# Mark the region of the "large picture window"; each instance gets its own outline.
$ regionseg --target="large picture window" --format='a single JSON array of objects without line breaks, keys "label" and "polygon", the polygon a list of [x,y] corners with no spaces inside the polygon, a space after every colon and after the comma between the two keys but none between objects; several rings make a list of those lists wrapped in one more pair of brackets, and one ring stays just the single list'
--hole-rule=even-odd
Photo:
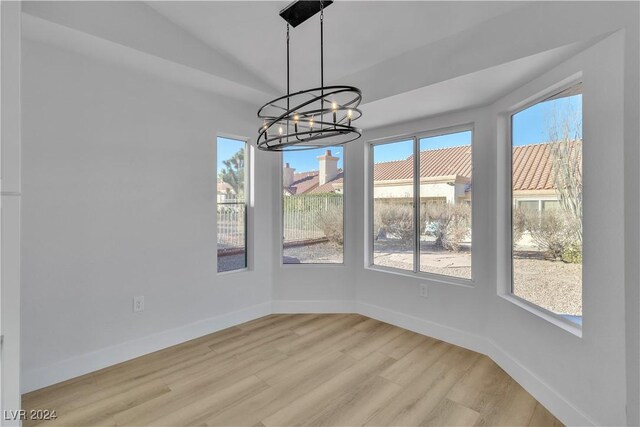
[{"label": "large picture window", "polygon": [[395,142],[373,144],[371,148],[372,247],[371,252],[371,263],[375,266],[463,279],[471,279],[471,254],[472,130],[457,132],[436,133]]},{"label": "large picture window", "polygon": [[420,271],[462,278],[471,279],[471,219],[472,131],[466,131],[423,138],[419,140],[420,181],[419,185],[420,209]]},{"label": "large picture window", "polygon": [[324,149],[283,152],[282,193],[283,264],[343,264],[344,216],[344,147],[328,147]]},{"label": "large picture window", "polygon": [[247,268],[247,248],[246,244],[247,228],[247,187],[246,183],[247,177],[247,145],[246,141],[222,137],[217,137],[217,272],[224,272],[243,269]]},{"label": "large picture window", "polygon": [[415,216],[414,203],[415,199],[413,149],[415,142],[411,139],[403,141],[372,145],[373,176],[372,199],[373,215],[373,256],[372,261],[374,265],[405,270],[414,271],[415,230],[414,225]]},{"label": "large picture window", "polygon": [[514,295],[576,324],[582,324],[582,248],[583,234],[582,217],[582,152],[583,148],[582,129],[582,84],[577,84],[512,115],[512,191],[512,291]]}]

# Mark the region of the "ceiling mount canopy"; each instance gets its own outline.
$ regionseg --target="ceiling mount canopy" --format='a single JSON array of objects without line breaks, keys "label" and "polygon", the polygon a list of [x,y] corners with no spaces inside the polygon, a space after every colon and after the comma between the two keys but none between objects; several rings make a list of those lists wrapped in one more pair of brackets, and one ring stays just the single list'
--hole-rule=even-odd
[{"label": "ceiling mount canopy", "polygon": [[[259,130],[257,145],[259,149],[267,151],[290,151],[314,149],[344,144],[357,139],[361,136],[362,131],[351,124],[363,115],[358,108],[362,98],[362,92],[357,87],[340,85],[324,86],[324,55],[323,30],[324,8],[334,2],[325,0],[316,1],[298,0],[281,10],[280,15],[287,23],[286,54],[287,60],[287,94],[268,102],[259,109],[258,116],[263,122]],[[313,16],[320,11],[320,87],[290,93],[289,41],[290,35],[290,26],[295,27]]]}]

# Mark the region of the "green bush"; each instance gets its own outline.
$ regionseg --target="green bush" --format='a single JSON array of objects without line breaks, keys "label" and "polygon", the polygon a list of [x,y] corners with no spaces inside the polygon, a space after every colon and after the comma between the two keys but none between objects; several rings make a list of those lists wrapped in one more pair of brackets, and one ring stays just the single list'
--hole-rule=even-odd
[{"label": "green bush", "polygon": [[430,205],[423,209],[422,217],[425,222],[425,232],[430,235],[436,237],[435,245],[447,250],[458,251],[462,242],[470,235],[471,215],[471,209],[469,205],[461,203],[457,204],[442,203]]},{"label": "green bush", "polygon": [[328,210],[321,211],[317,214],[316,223],[324,233],[330,242],[340,246],[343,245],[344,240],[343,215],[343,211],[341,206],[329,206]]},{"label": "green bush", "polygon": [[411,241],[414,235],[413,222],[413,208],[410,204],[392,203],[376,203],[374,210],[374,226],[377,238],[395,238],[404,241]]},{"label": "green bush", "polygon": [[582,264],[582,246],[574,243],[565,248],[562,254],[562,259],[564,262],[571,263]]},{"label": "green bush", "polygon": [[513,210],[512,219],[512,225],[513,229],[512,234],[512,239],[514,246],[520,241],[523,235],[526,230],[526,221],[527,217],[525,209],[518,207]]},{"label": "green bush", "polygon": [[579,247],[578,234],[576,231],[577,224],[571,222],[561,210],[551,209],[539,213],[536,211],[526,212],[526,228],[530,235],[535,246],[540,250],[546,253],[549,258],[556,259],[563,259],[564,252],[572,246]]}]

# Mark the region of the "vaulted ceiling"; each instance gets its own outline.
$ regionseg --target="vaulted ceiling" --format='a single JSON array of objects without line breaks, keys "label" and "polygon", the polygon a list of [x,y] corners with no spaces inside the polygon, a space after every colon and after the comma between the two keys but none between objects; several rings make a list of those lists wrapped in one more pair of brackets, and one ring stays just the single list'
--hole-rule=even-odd
[{"label": "vaulted ceiling", "polygon": [[[482,3],[478,2],[372,2],[339,0],[327,7],[325,14],[325,79],[331,83],[409,51],[471,28],[479,23],[503,14],[523,5],[511,2]],[[148,2],[148,5],[207,44],[213,49],[236,61],[270,86],[281,91],[285,89],[285,53],[286,23],[279,15],[279,11],[288,5],[289,1],[225,2],[197,2]],[[291,77],[293,90],[320,83],[319,14],[299,26],[291,29]]]},{"label": "vaulted ceiling", "polygon": [[[540,70],[548,68],[585,48],[584,37],[568,32],[563,44],[544,38],[544,16],[532,2],[491,2],[353,1],[337,0],[325,10],[325,82],[355,85],[363,90],[363,125],[367,128],[487,104],[534,77]],[[250,103],[256,107],[285,90],[285,44],[286,24],[278,13],[289,1],[227,1],[99,2],[23,2],[23,34],[27,38],[82,52],[92,56]],[[320,60],[318,16],[291,30],[291,87],[293,91],[318,85]],[[537,36],[535,45],[529,41]]]}]

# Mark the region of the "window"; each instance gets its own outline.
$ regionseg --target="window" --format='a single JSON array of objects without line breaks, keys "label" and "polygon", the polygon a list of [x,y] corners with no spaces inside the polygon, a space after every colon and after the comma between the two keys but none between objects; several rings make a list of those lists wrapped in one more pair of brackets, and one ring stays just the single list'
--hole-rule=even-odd
[{"label": "window", "polygon": [[578,84],[512,115],[512,291],[514,295],[578,325],[582,323],[582,201],[582,85]]},{"label": "window", "polygon": [[344,147],[329,147],[324,149],[283,152],[282,191],[283,264],[343,264],[344,212]]},{"label": "window", "polygon": [[247,223],[247,187],[246,183],[247,169],[247,145],[245,141],[221,137],[217,137],[217,144],[217,272],[225,272],[247,268],[247,252],[246,245]]},{"label": "window", "polygon": [[419,139],[420,151],[419,155],[420,169],[419,188],[420,208],[420,271],[449,276],[471,279],[471,192],[472,156],[471,149],[472,135],[471,131],[466,131],[423,138]]},{"label": "window", "polygon": [[374,265],[405,270],[414,271],[415,234],[414,229],[414,163],[413,158],[414,140],[409,140],[396,142],[372,145],[373,179],[373,254],[372,261]]},{"label": "window", "polygon": [[372,180],[371,192],[372,202],[372,238],[371,261],[373,265],[415,272],[427,273],[462,279],[471,279],[471,254],[472,130],[465,130],[394,142],[375,144],[371,146]]},{"label": "window", "polygon": [[518,206],[523,210],[530,212],[538,212],[539,208],[539,203],[536,199],[535,201],[518,201]]}]

